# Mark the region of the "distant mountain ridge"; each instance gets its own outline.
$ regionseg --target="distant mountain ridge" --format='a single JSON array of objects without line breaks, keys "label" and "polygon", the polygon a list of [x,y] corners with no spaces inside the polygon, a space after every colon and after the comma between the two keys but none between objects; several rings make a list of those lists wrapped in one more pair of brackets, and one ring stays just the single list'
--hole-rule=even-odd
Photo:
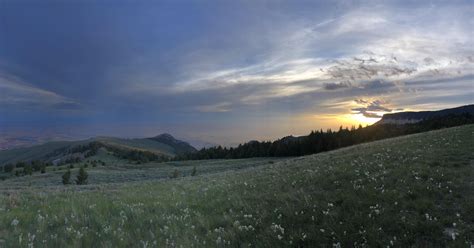
[{"label": "distant mountain ridge", "polygon": [[416,123],[424,120],[451,115],[456,115],[469,114],[474,115],[474,104],[470,104],[472,105],[467,105],[454,108],[446,109],[435,111],[430,111],[408,112],[404,112],[384,114],[381,120],[375,124],[397,124]]},{"label": "distant mountain ridge", "polygon": [[[66,159],[72,156],[71,151],[83,147],[87,147],[93,144],[110,150],[135,151],[146,152],[170,158],[186,153],[191,153],[197,151],[193,146],[186,142],[176,139],[169,134],[161,134],[151,138],[135,138],[129,139],[113,137],[97,137],[85,140],[75,141],[62,141],[48,142],[43,144],[26,147],[3,150],[0,151],[0,165],[8,163],[14,163],[20,161],[43,160],[49,161]],[[80,157],[90,151],[84,148]]]},{"label": "distant mountain ridge", "polygon": [[193,152],[197,151],[196,148],[195,148],[188,143],[187,142],[176,139],[171,135],[167,133],[164,133],[148,139],[162,143],[172,147],[175,149],[175,154],[181,154]]}]

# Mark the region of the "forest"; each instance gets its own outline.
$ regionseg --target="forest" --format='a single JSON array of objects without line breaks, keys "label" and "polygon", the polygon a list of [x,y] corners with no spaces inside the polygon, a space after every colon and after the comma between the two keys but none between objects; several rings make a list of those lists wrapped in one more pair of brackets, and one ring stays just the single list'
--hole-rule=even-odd
[{"label": "forest", "polygon": [[360,126],[348,128],[341,127],[336,131],[329,129],[325,131],[321,130],[312,131],[309,135],[298,137],[288,136],[275,141],[252,141],[233,147],[227,147],[217,146],[209,148],[204,148],[194,153],[188,153],[177,157],[176,160],[226,159],[232,159],[256,157],[273,157],[300,156],[323,152],[362,143],[416,133],[474,123],[474,115],[466,113],[459,115],[448,115],[424,120],[416,123],[404,124],[377,124],[365,127]]}]

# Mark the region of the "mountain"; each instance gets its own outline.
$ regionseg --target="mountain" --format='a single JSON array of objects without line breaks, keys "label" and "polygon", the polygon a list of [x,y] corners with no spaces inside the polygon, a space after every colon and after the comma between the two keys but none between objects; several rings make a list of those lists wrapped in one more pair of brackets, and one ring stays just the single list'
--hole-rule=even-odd
[{"label": "mountain", "polygon": [[469,114],[474,115],[474,104],[470,104],[472,105],[467,105],[459,107],[434,111],[407,112],[403,112],[387,114],[383,115],[382,119],[375,124],[397,124],[416,123],[424,120],[452,115],[456,115]]},{"label": "mountain", "polygon": [[174,149],[174,154],[180,154],[196,152],[198,150],[189,144],[189,143],[176,139],[171,135],[167,133],[164,133],[148,139],[151,140],[164,144],[168,145]]},{"label": "mountain", "polygon": [[163,157],[170,158],[186,152],[195,152],[196,149],[184,141],[178,140],[168,134],[163,134],[152,138],[142,138],[128,139],[112,137],[97,137],[85,140],[77,141],[64,141],[48,142],[40,145],[36,145],[28,147],[17,148],[0,151],[0,165],[8,163],[14,163],[20,161],[42,160],[51,162],[62,161],[73,158],[83,158],[87,156],[93,156],[100,147],[112,153],[123,158],[129,155],[135,158],[137,152],[156,158]]}]

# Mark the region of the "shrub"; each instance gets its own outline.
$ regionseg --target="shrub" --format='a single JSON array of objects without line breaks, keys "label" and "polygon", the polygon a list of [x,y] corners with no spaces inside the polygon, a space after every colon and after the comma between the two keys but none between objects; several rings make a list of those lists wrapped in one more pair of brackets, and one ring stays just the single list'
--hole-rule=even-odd
[{"label": "shrub", "polygon": [[195,176],[197,174],[197,170],[195,166],[194,166],[192,171],[191,176]]},{"label": "shrub", "polygon": [[4,172],[8,173],[11,172],[15,169],[15,165],[13,164],[6,164],[5,166],[4,164],[3,170],[4,168]]},{"label": "shrub", "polygon": [[70,184],[71,171],[69,170],[67,170],[62,176],[62,183],[65,185]]},{"label": "shrub", "polygon": [[88,175],[84,168],[85,167],[81,167],[79,171],[79,174],[77,175],[76,182],[77,185],[83,185],[87,184],[87,181]]}]

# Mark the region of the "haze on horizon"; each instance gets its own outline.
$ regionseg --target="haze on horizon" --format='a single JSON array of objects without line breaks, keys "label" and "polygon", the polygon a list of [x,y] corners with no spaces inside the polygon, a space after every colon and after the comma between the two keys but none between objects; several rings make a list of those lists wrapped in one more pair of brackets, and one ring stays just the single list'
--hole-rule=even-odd
[{"label": "haze on horizon", "polygon": [[315,129],[375,123],[383,113],[411,110],[434,110],[474,103],[474,44],[473,40],[474,10],[472,2],[467,1],[323,1],[113,1],[23,1],[0,0],[0,134],[64,135],[77,138],[104,135],[126,137],[145,137],[167,132],[184,139],[230,145],[254,139],[267,140],[289,135],[304,135]]}]

